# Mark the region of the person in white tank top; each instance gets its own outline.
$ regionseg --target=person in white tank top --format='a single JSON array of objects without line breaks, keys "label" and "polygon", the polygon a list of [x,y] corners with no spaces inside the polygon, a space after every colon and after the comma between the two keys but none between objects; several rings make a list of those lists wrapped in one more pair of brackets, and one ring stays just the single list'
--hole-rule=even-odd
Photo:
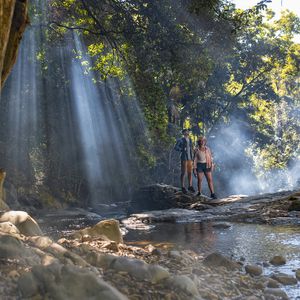
[{"label": "person in white tank top", "polygon": [[210,150],[206,145],[207,141],[205,137],[200,137],[197,143],[199,147],[195,150],[194,157],[194,164],[193,171],[198,180],[198,196],[201,195],[202,184],[203,176],[205,175],[211,194],[211,198],[216,199],[217,199],[216,195],[215,195],[212,175],[212,171],[214,167],[212,154]]}]

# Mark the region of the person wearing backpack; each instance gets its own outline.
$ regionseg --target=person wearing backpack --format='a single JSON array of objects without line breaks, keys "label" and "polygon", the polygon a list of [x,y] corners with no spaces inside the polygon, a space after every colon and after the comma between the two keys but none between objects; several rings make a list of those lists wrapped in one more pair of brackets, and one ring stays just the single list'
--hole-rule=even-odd
[{"label": "person wearing backpack", "polygon": [[[187,190],[193,193],[195,193],[192,183],[193,160],[193,143],[189,135],[189,129],[183,129],[182,131],[183,137],[178,140],[177,140],[176,144],[174,148],[177,151],[181,152],[180,158],[181,160],[181,177],[180,175],[181,187],[182,191],[185,195],[187,192]],[[185,184],[184,183],[186,174],[187,174],[188,180],[188,189],[185,188]]]}]

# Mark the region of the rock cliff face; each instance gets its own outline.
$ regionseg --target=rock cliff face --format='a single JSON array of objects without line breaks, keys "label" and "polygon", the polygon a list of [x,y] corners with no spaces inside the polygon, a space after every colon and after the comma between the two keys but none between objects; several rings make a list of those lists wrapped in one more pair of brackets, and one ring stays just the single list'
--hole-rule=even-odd
[{"label": "rock cliff face", "polygon": [[28,0],[1,0],[0,3],[0,66],[1,82],[0,89],[1,89],[13,66],[16,60],[19,44],[26,26],[28,22],[28,15],[27,11],[28,5]]}]

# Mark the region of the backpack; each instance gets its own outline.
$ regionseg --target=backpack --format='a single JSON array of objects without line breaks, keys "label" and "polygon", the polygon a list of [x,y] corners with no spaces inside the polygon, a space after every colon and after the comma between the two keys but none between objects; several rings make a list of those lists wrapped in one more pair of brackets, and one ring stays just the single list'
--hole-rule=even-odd
[{"label": "backpack", "polygon": [[175,145],[174,148],[175,151],[182,152],[183,150],[183,138],[181,138],[177,140]]}]

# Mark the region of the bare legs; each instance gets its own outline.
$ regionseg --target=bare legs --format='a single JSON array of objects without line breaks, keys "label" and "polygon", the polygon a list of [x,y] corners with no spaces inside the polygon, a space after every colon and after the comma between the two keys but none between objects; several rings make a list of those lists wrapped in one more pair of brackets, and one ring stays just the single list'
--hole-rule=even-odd
[{"label": "bare legs", "polygon": [[214,189],[212,176],[212,172],[210,171],[211,172],[206,172],[205,174],[208,184],[209,188],[211,192],[211,194],[214,194]]},{"label": "bare legs", "polygon": [[204,174],[203,172],[198,172],[197,176],[198,180],[198,192],[201,193],[202,187],[202,181]]},{"label": "bare legs", "polygon": [[202,186],[202,182],[204,175],[205,175],[211,194],[214,194],[214,189],[212,176],[212,172],[210,171],[208,172],[198,172],[197,176],[198,180],[198,190],[201,194]]},{"label": "bare legs", "polygon": [[184,183],[185,175],[187,172],[188,179],[188,183],[190,188],[192,185],[192,173],[193,161],[189,160],[187,161],[181,161],[181,178],[180,176],[181,182],[181,187],[184,187]]}]

